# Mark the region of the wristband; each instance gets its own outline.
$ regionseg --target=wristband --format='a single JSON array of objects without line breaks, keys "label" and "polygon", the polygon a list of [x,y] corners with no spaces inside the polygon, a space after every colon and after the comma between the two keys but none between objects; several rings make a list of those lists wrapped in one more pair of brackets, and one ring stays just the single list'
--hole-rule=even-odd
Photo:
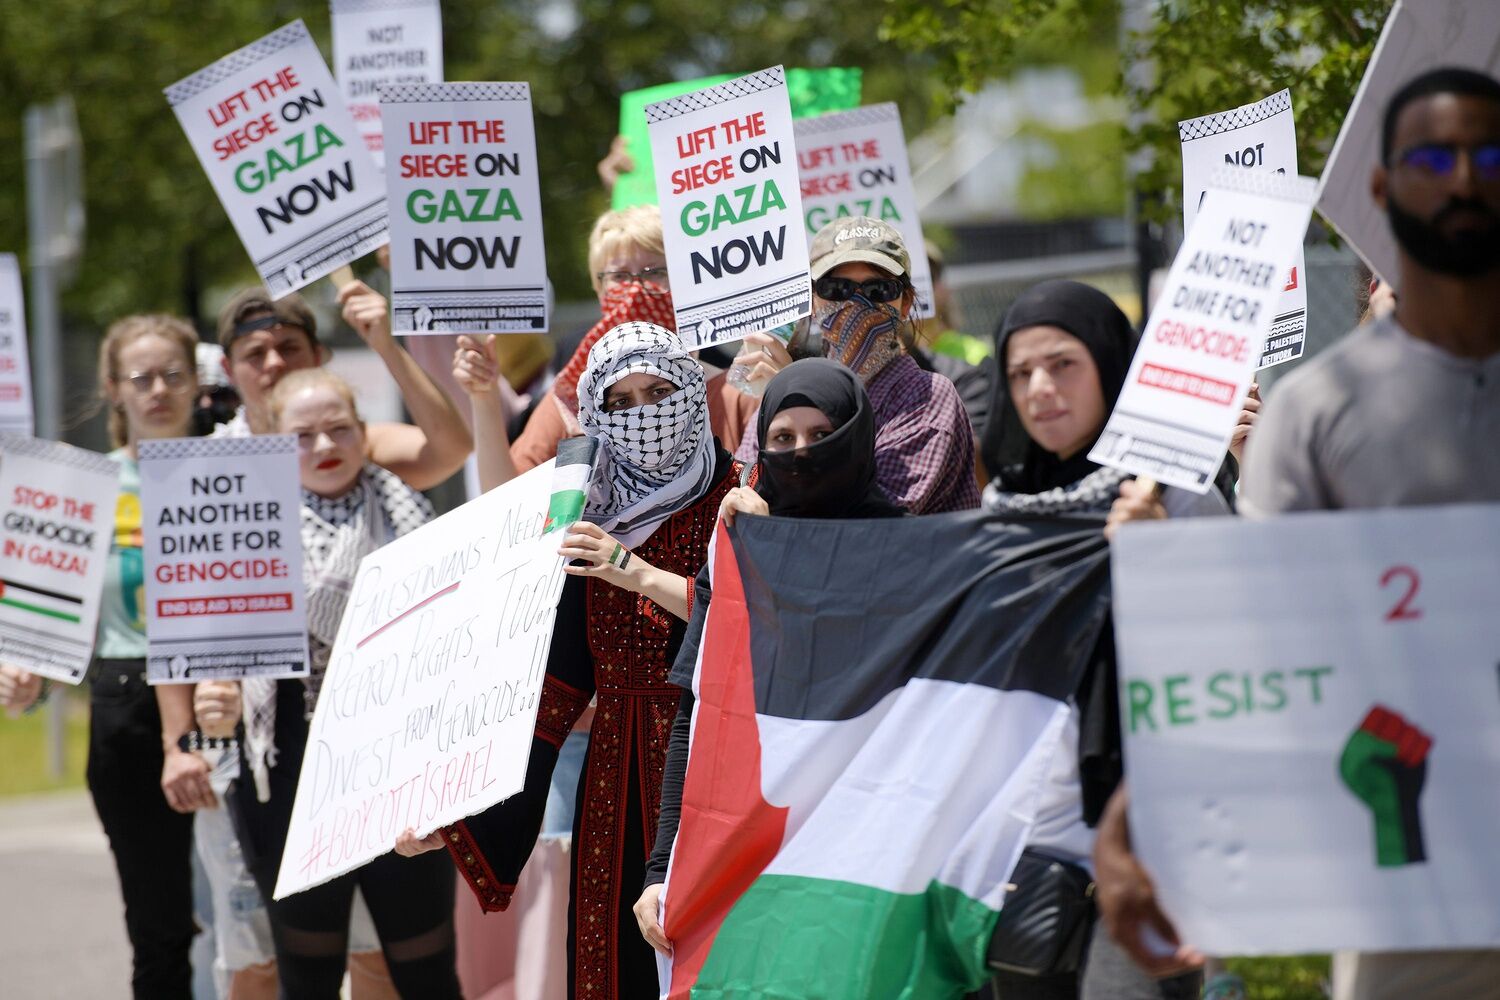
[{"label": "wristband", "polygon": [[238,739],[234,737],[216,737],[208,736],[197,730],[192,730],[178,737],[177,743],[178,749],[184,752],[198,752],[203,750],[216,749],[221,750],[234,749],[238,748]]}]

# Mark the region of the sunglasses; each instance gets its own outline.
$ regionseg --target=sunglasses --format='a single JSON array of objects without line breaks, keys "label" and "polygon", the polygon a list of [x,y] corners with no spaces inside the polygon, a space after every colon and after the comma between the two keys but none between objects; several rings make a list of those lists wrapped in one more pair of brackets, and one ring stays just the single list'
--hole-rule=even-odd
[{"label": "sunglasses", "polygon": [[848,278],[824,275],[814,282],[814,289],[817,296],[825,301],[836,302],[848,301],[857,291],[873,303],[888,303],[900,299],[908,286],[902,278],[873,278],[858,282]]},{"label": "sunglasses", "polygon": [[185,391],[188,387],[188,373],[182,370],[172,369],[163,371],[137,372],[129,374],[122,380],[128,382],[135,392],[143,395],[150,392],[158,379],[162,381],[169,393],[176,394]]},{"label": "sunglasses", "polygon": [[1433,176],[1447,176],[1453,172],[1461,155],[1466,153],[1470,158],[1472,169],[1477,177],[1487,181],[1500,180],[1500,144],[1490,143],[1474,146],[1463,146],[1433,143],[1415,146],[1405,150],[1398,156],[1398,162],[1402,165]]}]

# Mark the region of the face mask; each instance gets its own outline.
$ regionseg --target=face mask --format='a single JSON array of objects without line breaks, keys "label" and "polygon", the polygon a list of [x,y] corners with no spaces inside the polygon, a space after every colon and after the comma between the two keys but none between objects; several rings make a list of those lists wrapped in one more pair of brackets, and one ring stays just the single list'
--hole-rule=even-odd
[{"label": "face mask", "polygon": [[852,504],[864,498],[868,486],[863,480],[864,470],[848,460],[846,452],[837,446],[829,446],[829,438],[807,448],[794,451],[760,451],[759,459],[768,487],[768,494],[775,497],[775,511],[778,515],[798,517],[838,517]]},{"label": "face mask", "polygon": [[610,453],[617,460],[635,469],[647,472],[675,471],[686,458],[681,453],[683,443],[696,427],[693,417],[693,401],[689,393],[680,391],[657,403],[613,412],[601,412],[596,419],[597,427],[607,436]]},{"label": "face mask", "polygon": [[[1393,198],[1387,197],[1387,210],[1393,233],[1399,245],[1418,263],[1431,271],[1456,277],[1472,277],[1487,273],[1500,265],[1500,220],[1482,204],[1474,200],[1452,200],[1429,221],[1404,211]],[[1490,225],[1482,230],[1471,230],[1455,237],[1444,236],[1439,227],[1445,216],[1459,208],[1472,209],[1490,215]]]},{"label": "face mask", "polygon": [[848,301],[822,304],[813,314],[811,327],[821,334],[824,356],[836,361],[855,372],[866,384],[899,353],[898,328],[903,321],[895,307],[888,303],[876,303],[856,292]]}]

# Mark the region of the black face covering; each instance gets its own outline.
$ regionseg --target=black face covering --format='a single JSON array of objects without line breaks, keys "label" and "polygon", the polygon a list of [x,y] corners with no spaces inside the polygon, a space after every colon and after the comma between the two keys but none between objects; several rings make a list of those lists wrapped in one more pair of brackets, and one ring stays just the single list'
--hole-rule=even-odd
[{"label": "black face covering", "polygon": [[[774,515],[817,518],[852,518],[898,516],[904,512],[890,502],[875,482],[874,443],[875,419],[862,384],[853,372],[830,359],[814,358],[797,361],[781,371],[768,384],[758,416],[760,480],[757,488]],[[766,449],[770,423],[785,408],[812,406],[826,415],[835,429],[826,438],[804,449],[777,452]]]},{"label": "black face covering", "polygon": [[999,368],[994,384],[990,421],[981,447],[989,473],[998,479],[1001,488],[1009,492],[1034,493],[1071,485],[1099,467],[1086,458],[1093,441],[1065,461],[1037,445],[1025,431],[1009,393],[1006,372],[1006,348],[1009,337],[1018,330],[1041,325],[1057,326],[1079,339],[1089,352],[1098,370],[1106,415],[1112,410],[1122,388],[1136,343],[1136,335],[1128,319],[1108,296],[1093,287],[1069,280],[1055,280],[1034,285],[1014,301],[996,333],[995,358]]},{"label": "black face covering", "polygon": [[[1396,241],[1416,262],[1431,271],[1456,277],[1472,277],[1484,274],[1500,265],[1500,218],[1478,199],[1452,199],[1429,221],[1407,212],[1393,198],[1387,196],[1387,212]],[[1445,236],[1439,227],[1446,215],[1460,210],[1469,210],[1489,217],[1489,224],[1482,229],[1470,230],[1453,237]]]}]

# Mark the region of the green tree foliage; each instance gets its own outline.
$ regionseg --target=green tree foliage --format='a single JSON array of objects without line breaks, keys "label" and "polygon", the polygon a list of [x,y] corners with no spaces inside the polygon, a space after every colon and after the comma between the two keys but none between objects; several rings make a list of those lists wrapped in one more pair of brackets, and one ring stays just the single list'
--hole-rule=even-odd
[{"label": "green tree foliage", "polygon": [[[1101,38],[1113,39],[1112,85],[1142,122],[1125,136],[1127,150],[1150,152],[1137,185],[1158,216],[1175,215],[1182,171],[1176,121],[1234,107],[1290,86],[1297,122],[1300,171],[1313,176],[1323,168],[1393,0],[1145,0],[1153,28],[1139,38],[1120,31],[1122,0],[890,0],[881,33],[904,49],[934,58],[944,86],[938,99],[944,104],[1041,59],[1077,66],[1080,53],[1096,53]],[[1154,67],[1150,83],[1126,86],[1121,40]]]},{"label": "green tree foliage", "polygon": [[[0,249],[24,252],[26,238],[22,116],[25,104],[72,93],[84,139],[89,233],[83,268],[63,304],[69,320],[96,327],[124,313],[157,308],[202,316],[215,303],[198,301],[204,288],[253,281],[253,270],[161,92],[162,88],[294,18],[304,18],[326,56],[332,56],[326,0],[0,0],[0,92],[6,99],[0,118]],[[584,243],[593,218],[608,205],[594,169],[617,129],[620,92],[672,79],[785,65],[865,67],[865,100],[899,100],[909,133],[921,128],[931,106],[932,58],[883,43],[869,9],[855,4],[815,5],[802,0],[723,0],[707,5],[687,0],[443,0],[446,75],[452,80],[527,80],[534,96],[550,275],[561,297],[588,296]]]}]

